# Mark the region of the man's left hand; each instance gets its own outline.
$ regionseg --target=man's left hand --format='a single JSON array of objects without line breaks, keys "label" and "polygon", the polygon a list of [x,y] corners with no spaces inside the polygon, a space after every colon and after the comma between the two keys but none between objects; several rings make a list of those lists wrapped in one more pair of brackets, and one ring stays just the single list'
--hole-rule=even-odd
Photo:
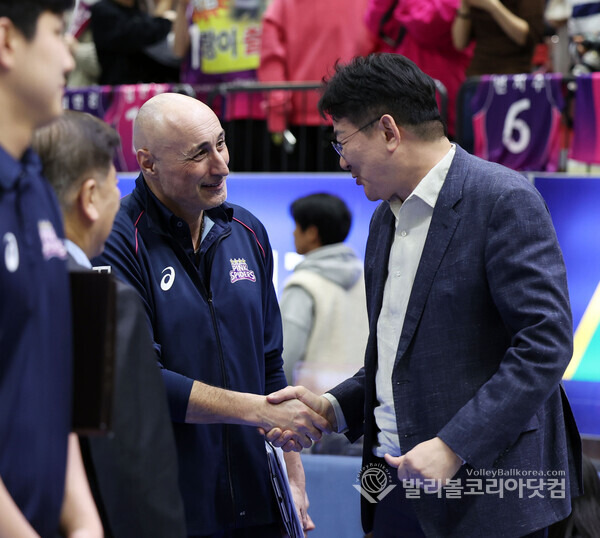
[{"label": "man's left hand", "polygon": [[315,526],[308,512],[309,502],[305,485],[305,475],[300,455],[294,452],[288,452],[283,455],[285,460],[290,488],[297,513],[301,523],[305,536],[307,532],[313,530]]},{"label": "man's left hand", "polygon": [[297,486],[293,481],[290,481],[290,490],[291,490],[295,506],[299,516],[305,536],[307,532],[315,529],[315,524],[308,513],[309,501],[305,488]]},{"label": "man's left hand", "polygon": [[386,454],[385,459],[388,464],[397,468],[399,480],[416,479],[432,479],[438,481],[440,486],[444,485],[446,481],[452,478],[460,468],[462,464],[461,458],[443,441],[440,438],[436,437],[419,444],[402,456],[394,457]]}]

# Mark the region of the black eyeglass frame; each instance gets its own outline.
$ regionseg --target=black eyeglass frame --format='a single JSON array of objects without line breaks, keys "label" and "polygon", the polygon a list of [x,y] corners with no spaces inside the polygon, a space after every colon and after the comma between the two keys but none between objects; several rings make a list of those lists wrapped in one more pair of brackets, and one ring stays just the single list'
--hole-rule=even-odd
[{"label": "black eyeglass frame", "polygon": [[370,126],[375,122],[379,121],[380,117],[377,117],[361,127],[349,135],[345,137],[342,141],[332,140],[331,144],[333,148],[340,157],[344,158],[343,153],[343,144],[347,142],[354,135]]}]

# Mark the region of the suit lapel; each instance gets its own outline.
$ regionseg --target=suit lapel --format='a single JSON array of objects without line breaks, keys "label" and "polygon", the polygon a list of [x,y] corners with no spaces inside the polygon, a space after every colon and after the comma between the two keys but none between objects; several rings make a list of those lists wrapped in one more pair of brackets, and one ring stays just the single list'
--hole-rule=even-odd
[{"label": "suit lapel", "polygon": [[395,218],[389,206],[386,202],[381,209],[384,211],[382,219],[381,234],[375,239],[375,243],[370,254],[373,266],[371,273],[374,277],[373,282],[373,289],[376,292],[372,295],[374,303],[369,308],[371,312],[377,313],[377,316],[371,316],[371,333],[376,334],[376,327],[383,300],[383,295],[388,273],[390,249],[394,239],[395,229]]},{"label": "suit lapel", "polygon": [[467,154],[457,145],[456,153],[434,209],[430,226],[412,289],[396,356],[396,363],[400,360],[408,348],[421,318],[426,302],[438,269],[457,227],[461,217],[455,208],[462,196],[462,189],[467,170]]},{"label": "suit lapel", "polygon": [[370,381],[366,385],[365,401],[372,403],[374,398],[374,382],[377,365],[377,325],[382,305],[384,288],[387,279],[389,254],[394,237],[395,227],[395,218],[387,202],[383,202],[376,210],[373,219],[377,223],[374,227],[378,232],[370,231],[365,253],[365,283],[367,287],[367,308],[369,316],[369,335],[366,348],[365,363],[366,376]]}]

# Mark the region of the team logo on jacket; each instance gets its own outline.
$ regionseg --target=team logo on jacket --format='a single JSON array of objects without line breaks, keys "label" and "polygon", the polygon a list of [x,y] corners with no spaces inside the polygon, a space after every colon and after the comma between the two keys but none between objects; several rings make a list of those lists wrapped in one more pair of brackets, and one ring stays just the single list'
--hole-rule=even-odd
[{"label": "team logo on jacket", "polygon": [[230,259],[232,269],[229,273],[231,281],[231,284],[241,280],[247,280],[252,282],[256,282],[255,272],[249,269],[245,259],[240,258],[238,259]]},{"label": "team logo on jacket", "polygon": [[56,257],[60,259],[66,259],[67,253],[66,248],[62,240],[58,238],[51,222],[47,220],[38,221],[38,228],[41,244],[43,257],[46,260]]},{"label": "team logo on jacket", "polygon": [[160,286],[163,291],[168,291],[172,286],[174,282],[175,278],[175,271],[172,266],[168,266],[161,273],[163,276],[160,283]]}]

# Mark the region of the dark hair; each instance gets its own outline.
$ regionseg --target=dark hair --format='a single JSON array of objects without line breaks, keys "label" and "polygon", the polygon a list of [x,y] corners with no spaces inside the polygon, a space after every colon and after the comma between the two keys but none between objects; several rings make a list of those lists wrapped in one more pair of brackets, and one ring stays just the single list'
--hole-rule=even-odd
[{"label": "dark hair", "polygon": [[326,245],[343,242],[346,238],[349,232],[352,220],[351,212],[343,200],[334,195],[323,193],[316,193],[296,199],[290,206],[290,214],[303,231],[313,225],[317,228],[322,245]]},{"label": "dark hair", "polygon": [[36,130],[33,137],[32,145],[42,161],[44,175],[53,187],[63,208],[70,204],[69,193],[78,190],[82,182],[94,173],[106,175],[112,163],[115,148],[119,147],[120,139],[115,129],[99,119],[87,113],[67,110],[53,122]]},{"label": "dark hair", "polygon": [[598,475],[598,471],[593,462],[589,457],[583,455],[583,487],[584,491],[583,495],[572,499],[572,512],[567,518],[550,526],[549,529],[549,538],[594,538],[598,536],[598,530],[600,527],[600,479]]},{"label": "dark hair", "polygon": [[334,74],[328,79],[324,78],[318,107],[322,117],[331,116],[334,120],[346,119],[356,126],[361,126],[385,114],[390,114],[398,124],[410,130],[422,139],[431,140],[445,135],[446,127],[441,118],[436,99],[436,88],[434,80],[419,69],[412,61],[401,55],[389,53],[376,53],[363,57],[356,57],[347,64],[336,63]]},{"label": "dark hair", "polygon": [[35,35],[38,18],[43,12],[48,11],[57,15],[61,15],[73,6],[75,0],[0,0],[0,17],[6,17],[11,20],[13,24],[24,36],[27,40],[31,40]]}]

